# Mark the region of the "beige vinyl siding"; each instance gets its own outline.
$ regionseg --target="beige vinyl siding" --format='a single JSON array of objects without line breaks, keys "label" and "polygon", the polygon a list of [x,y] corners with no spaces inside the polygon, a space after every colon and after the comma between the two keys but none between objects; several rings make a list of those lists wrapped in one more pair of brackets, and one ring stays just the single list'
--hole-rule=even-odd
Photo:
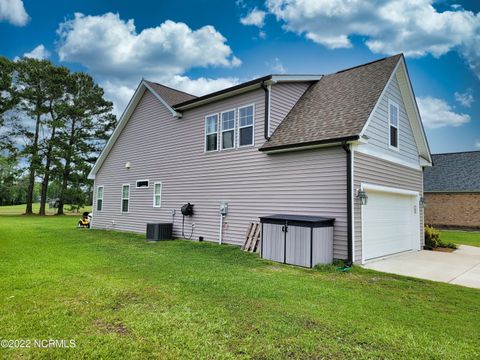
[{"label": "beige vinyl siding", "polygon": [[[409,190],[418,191],[422,196],[423,192],[423,175],[422,171],[390,162],[365,154],[354,152],[354,166],[353,170],[354,176],[354,189],[359,189],[362,182],[377,185]],[[355,261],[360,262],[362,254],[362,230],[361,215],[362,207],[358,200],[354,199],[354,213],[355,251]],[[420,228],[421,244],[423,244],[423,209],[420,207]]]},{"label": "beige vinyl siding", "polygon": [[271,94],[270,99],[271,99],[270,122],[270,134],[273,134],[274,131],[283,120],[310,85],[310,83],[302,82],[296,83],[282,83],[276,84],[271,87]]},{"label": "beige vinyl siding", "polygon": [[[362,147],[376,151],[401,160],[406,161],[415,165],[419,164],[418,152],[416,143],[407,114],[397,78],[395,75],[391,81],[372,116],[364,135],[368,137],[368,144],[362,145]],[[389,148],[389,135],[388,100],[395,102],[399,107],[399,151]]]},{"label": "beige vinyl siding", "polygon": [[[334,234],[334,258],[346,258],[346,187],[345,152],[340,147],[270,155],[262,153],[258,149],[265,141],[263,137],[264,113],[264,91],[259,89],[251,92],[184,112],[182,119],[173,118],[164,106],[147,90],[96,176],[95,186],[104,185],[103,212],[94,212],[94,227],[144,232],[146,222],[174,220],[174,236],[180,237],[182,220],[180,206],[188,202],[194,204],[194,217],[185,217],[185,237],[191,234],[191,224],[195,222],[194,239],[203,236],[205,240],[218,241],[220,221],[219,207],[221,200],[229,203],[229,212],[225,219],[223,242],[240,245],[243,241],[248,224],[262,216],[280,213],[316,215],[336,218]],[[204,121],[206,115],[242,106],[255,104],[255,146],[204,153]],[[124,183],[132,184],[130,191],[129,214],[121,213],[121,188]],[[153,208],[153,182],[162,181],[162,200],[160,208]],[[147,189],[138,189],[133,186],[138,179],[149,179],[151,186]],[[132,165],[128,171],[124,165],[128,160]],[[172,209],[176,209],[176,216],[172,216]]]}]

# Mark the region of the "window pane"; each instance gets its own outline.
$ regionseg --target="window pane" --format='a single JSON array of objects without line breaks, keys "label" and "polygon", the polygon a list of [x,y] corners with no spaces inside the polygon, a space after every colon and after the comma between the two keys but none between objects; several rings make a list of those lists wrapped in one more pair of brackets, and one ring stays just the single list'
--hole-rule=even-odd
[{"label": "window pane", "polygon": [[206,122],[206,133],[208,134],[217,132],[217,115],[215,115],[207,117]]},{"label": "window pane", "polygon": [[396,127],[398,127],[398,109],[395,105],[391,104],[390,105],[390,124]]},{"label": "window pane", "polygon": [[155,195],[155,206],[160,206],[160,197],[161,199],[160,195]]},{"label": "window pane", "polygon": [[128,185],[124,185],[122,189],[122,198],[128,198],[129,196],[129,187]]},{"label": "window pane", "polygon": [[239,112],[239,126],[241,127],[251,125],[253,124],[253,106],[248,106],[250,107],[241,108]]},{"label": "window pane", "polygon": [[234,132],[235,131],[231,130],[222,133],[222,147],[223,149],[232,148],[234,147]]},{"label": "window pane", "polygon": [[217,150],[217,134],[215,133],[206,136],[206,150],[208,151]]},{"label": "window pane", "polygon": [[103,199],[103,187],[98,187],[97,190],[97,198],[102,199]]},{"label": "window pane", "polygon": [[253,143],[253,127],[248,127],[240,129],[240,146],[247,145],[252,145]]},{"label": "window pane", "polygon": [[225,130],[234,129],[235,123],[235,115],[234,117],[235,112],[233,111],[228,111],[230,112],[222,113],[222,130]]},{"label": "window pane", "polygon": [[102,211],[103,201],[104,200],[98,199],[97,202],[97,211]]},{"label": "window pane", "polygon": [[390,145],[393,147],[398,147],[398,129],[392,126],[390,126]]},{"label": "window pane", "polygon": [[136,186],[137,188],[146,187],[148,188],[149,186],[149,181],[145,181],[147,180],[143,181],[137,181]]},{"label": "window pane", "polygon": [[122,199],[122,212],[128,212],[128,205],[129,201],[128,199],[124,199],[123,201]]},{"label": "window pane", "polygon": [[161,192],[161,185],[162,184],[158,183],[156,184],[155,185],[155,195],[159,195]]}]

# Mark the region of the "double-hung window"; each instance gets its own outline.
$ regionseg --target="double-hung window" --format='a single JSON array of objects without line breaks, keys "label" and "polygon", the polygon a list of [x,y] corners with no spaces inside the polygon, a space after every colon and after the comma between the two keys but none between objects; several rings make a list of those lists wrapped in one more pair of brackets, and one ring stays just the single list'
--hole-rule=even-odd
[{"label": "double-hung window", "polygon": [[389,100],[388,105],[389,128],[389,147],[398,150],[399,146],[399,108],[397,104]]},{"label": "double-hung window", "polygon": [[155,182],[154,185],[154,193],[153,206],[156,207],[161,207],[161,199],[162,183],[160,182]]},{"label": "double-hung window", "polygon": [[222,133],[221,137],[222,141],[222,149],[227,149],[234,148],[235,144],[235,110],[232,110],[221,113],[221,127]]},{"label": "double-hung window", "polygon": [[104,190],[104,186],[98,186],[97,189],[96,207],[97,212],[98,211],[102,211],[103,207],[103,200]]},{"label": "double-hung window", "polygon": [[252,105],[239,108],[239,146],[244,146],[253,145],[254,141],[254,106]]},{"label": "double-hung window", "polygon": [[217,150],[218,142],[217,138],[218,130],[218,114],[212,114],[214,115],[210,115],[205,118],[205,150],[208,151],[213,151]]},{"label": "double-hung window", "polygon": [[128,213],[129,211],[129,198],[130,186],[129,184],[125,184],[123,185],[122,186],[122,190],[121,207],[121,211],[125,213]]}]

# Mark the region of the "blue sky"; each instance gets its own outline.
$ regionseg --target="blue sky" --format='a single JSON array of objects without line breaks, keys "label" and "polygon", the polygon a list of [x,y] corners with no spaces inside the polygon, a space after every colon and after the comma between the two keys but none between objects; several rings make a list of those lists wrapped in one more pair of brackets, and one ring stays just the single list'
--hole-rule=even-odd
[{"label": "blue sky", "polygon": [[389,0],[351,1],[347,7],[342,0],[190,1],[125,1],[72,0],[66,1],[0,0],[0,54],[12,58],[24,56],[46,58],[75,70],[87,71],[104,87],[106,94],[115,104],[116,113],[120,113],[142,77],[167,84],[199,95],[270,73],[328,73],[400,52],[406,53],[407,64],[426,130],[432,153],[480,149],[480,1]]}]

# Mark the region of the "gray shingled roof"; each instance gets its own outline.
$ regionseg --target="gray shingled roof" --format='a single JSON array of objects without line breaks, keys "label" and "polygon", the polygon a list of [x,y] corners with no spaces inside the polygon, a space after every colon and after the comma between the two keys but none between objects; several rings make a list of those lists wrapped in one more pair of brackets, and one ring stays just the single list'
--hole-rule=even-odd
[{"label": "gray shingled roof", "polygon": [[173,107],[173,106],[182,102],[196,98],[196,96],[174,89],[151,81],[143,80],[170,106]]},{"label": "gray shingled roof", "polygon": [[433,167],[425,169],[424,174],[424,192],[480,192],[480,151],[473,151],[471,152],[436,154],[432,154],[433,163]]},{"label": "gray shingled roof", "polygon": [[331,140],[353,138],[358,137],[402,55],[396,55],[390,57],[324,76],[317,82],[311,85],[271,136],[270,140],[265,142],[260,150],[271,150],[288,147],[326,142]]}]

